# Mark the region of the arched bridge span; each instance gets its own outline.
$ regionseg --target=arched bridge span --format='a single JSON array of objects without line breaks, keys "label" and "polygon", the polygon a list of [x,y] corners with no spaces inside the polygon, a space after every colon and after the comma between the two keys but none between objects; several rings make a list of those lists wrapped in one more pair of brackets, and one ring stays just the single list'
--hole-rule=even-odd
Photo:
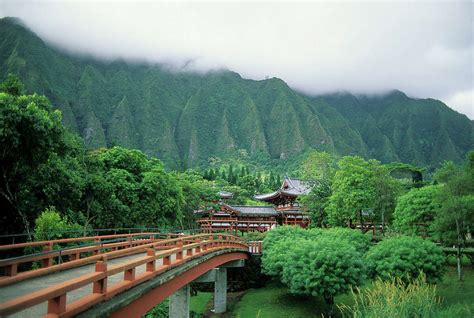
[{"label": "arched bridge span", "polygon": [[[11,284],[3,284],[0,288],[0,302],[0,316],[16,315],[34,317],[43,315],[47,317],[95,316],[130,317],[139,317],[164,299],[212,269],[234,261],[247,259],[249,255],[249,246],[237,237],[223,234],[199,234],[166,239],[158,239],[153,242],[93,255],[94,264],[85,266],[80,262],[76,267],[60,272],[53,270],[46,276],[28,273],[22,273],[29,276],[18,281],[11,280]],[[60,266],[60,263],[49,267]]]}]

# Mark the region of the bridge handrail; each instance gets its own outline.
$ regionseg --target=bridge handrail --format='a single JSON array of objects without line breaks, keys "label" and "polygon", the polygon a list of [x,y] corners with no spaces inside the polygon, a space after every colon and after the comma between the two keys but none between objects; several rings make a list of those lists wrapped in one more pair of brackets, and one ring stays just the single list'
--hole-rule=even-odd
[{"label": "bridge handrail", "polygon": [[[67,269],[92,263],[99,259],[101,255],[105,255],[109,258],[114,258],[143,252],[145,248],[161,246],[161,248],[166,248],[181,240],[185,245],[190,240],[197,238],[216,237],[220,239],[227,238],[234,241],[236,238],[230,235],[224,234],[200,234],[192,236],[177,234],[167,234],[167,236],[177,236],[176,238],[156,240],[152,238],[145,240],[139,240],[127,241],[118,244],[130,245],[130,247],[119,250],[117,245],[117,249],[109,252],[101,253],[101,249],[106,248],[110,248],[113,246],[101,246],[91,247],[97,254],[81,258],[81,253],[84,252],[84,247],[68,249],[64,253],[60,250],[23,256],[17,259],[9,259],[4,262],[0,261],[0,267],[4,267],[6,275],[0,279],[0,287],[28,279],[56,272]],[[42,261],[42,268],[22,272],[18,272],[18,265],[35,261]],[[63,256],[65,255],[73,255],[74,257],[65,262],[53,265],[52,258],[58,256]]]},{"label": "bridge handrail", "polygon": [[6,245],[0,245],[0,251],[37,246],[43,246],[59,244],[64,243],[68,243],[84,241],[97,240],[113,238],[125,237],[125,238],[138,236],[149,235],[153,234],[154,235],[159,235],[165,233],[155,232],[139,232],[141,233],[119,234],[102,235],[96,236],[91,236],[72,238],[68,238],[52,240],[39,241],[35,241],[23,243],[10,244]]},{"label": "bridge handrail", "polygon": [[[6,315],[14,313],[47,301],[48,305],[48,314],[56,316],[71,316],[87,309],[101,301],[107,299],[144,281],[148,280],[196,257],[221,249],[234,248],[247,251],[248,245],[235,237],[228,235],[218,235],[216,240],[213,235],[201,235],[161,241],[168,243],[176,243],[175,247],[165,251],[158,252],[152,247],[146,249],[147,255],[140,259],[124,262],[107,269],[107,255],[101,255],[96,264],[95,272],[86,274],[71,280],[11,300],[0,305],[0,315]],[[77,300],[70,304],[66,304],[66,296],[68,292],[78,289],[92,283],[93,289],[92,293]],[[108,277],[119,273],[124,272],[123,281],[107,287],[107,281]],[[146,271],[138,276],[135,275],[135,269],[146,263]],[[163,259],[163,264],[157,267],[155,262],[159,259]],[[193,242],[189,244],[182,244],[186,241]],[[207,236],[207,240],[200,239]],[[175,260],[170,257],[176,255]]]},{"label": "bridge handrail", "polygon": [[[0,267],[4,266],[9,265],[13,262],[17,261],[21,261],[24,263],[31,261],[41,260],[43,258],[49,258],[59,256],[65,256],[77,253],[80,253],[94,251],[98,249],[104,249],[117,247],[124,246],[131,242],[125,238],[118,238],[120,239],[109,240],[103,241],[103,240],[85,244],[79,244],[79,245],[52,250],[47,250],[43,251],[9,258],[5,259],[0,259]],[[149,237],[153,235],[144,235],[135,238],[131,243],[140,243],[146,241],[153,242],[150,238],[146,239],[147,236]]]}]

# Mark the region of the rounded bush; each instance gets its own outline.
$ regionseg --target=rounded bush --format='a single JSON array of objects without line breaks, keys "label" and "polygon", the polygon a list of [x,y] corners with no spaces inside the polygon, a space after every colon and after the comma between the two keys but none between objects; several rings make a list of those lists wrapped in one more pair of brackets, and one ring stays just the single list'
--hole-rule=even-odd
[{"label": "rounded bush", "polygon": [[443,266],[445,262],[445,258],[442,249],[435,245],[433,242],[416,237],[399,236],[385,239],[375,246],[370,249],[366,256],[368,268],[368,273],[370,277],[379,277],[384,280],[397,277],[407,282],[411,279],[417,278],[422,271],[425,275],[428,283],[435,283],[439,281],[443,274]]},{"label": "rounded bush", "polygon": [[323,296],[328,303],[332,303],[335,295],[346,292],[352,287],[360,285],[365,278],[365,266],[360,253],[354,247],[344,240],[337,240],[332,237],[321,237],[313,241],[302,239],[294,241],[292,248],[287,251],[284,258],[281,275],[282,282],[288,285],[291,293],[318,296]]},{"label": "rounded bush", "polygon": [[364,254],[368,251],[371,244],[371,237],[364,234],[359,230],[347,228],[336,227],[319,231],[323,238],[324,237],[332,238],[335,240],[344,240],[351,244],[350,245],[354,246],[356,250],[363,254]]}]

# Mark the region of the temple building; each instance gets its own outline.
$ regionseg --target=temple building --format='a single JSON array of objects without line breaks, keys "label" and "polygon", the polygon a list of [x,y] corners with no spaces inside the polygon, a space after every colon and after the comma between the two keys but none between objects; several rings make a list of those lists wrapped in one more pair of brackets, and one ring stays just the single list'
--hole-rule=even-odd
[{"label": "temple building", "polygon": [[203,230],[207,232],[220,231],[228,231],[235,234],[246,231],[257,231],[261,232],[270,230],[279,224],[298,225],[302,227],[307,227],[310,222],[309,215],[299,209],[300,207],[296,200],[299,195],[306,194],[311,191],[311,184],[297,179],[285,177],[281,186],[277,191],[266,194],[256,195],[254,199],[272,204],[267,206],[256,206],[230,205],[226,202],[232,198],[232,193],[223,191],[219,192],[220,199],[215,206],[202,210],[195,211],[195,214],[199,217],[197,221]]}]

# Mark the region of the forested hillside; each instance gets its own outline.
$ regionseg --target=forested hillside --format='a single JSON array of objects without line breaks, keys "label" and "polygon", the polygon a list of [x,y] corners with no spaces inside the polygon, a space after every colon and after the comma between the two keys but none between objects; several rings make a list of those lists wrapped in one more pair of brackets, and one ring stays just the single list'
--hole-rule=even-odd
[{"label": "forested hillside", "polygon": [[80,134],[89,149],[115,145],[140,149],[169,163],[182,161],[189,165],[203,165],[213,156],[226,157],[243,151],[253,158],[285,159],[311,148],[343,155],[357,155],[378,159],[383,162],[400,161],[431,167],[444,160],[461,161],[465,154],[474,144],[474,124],[467,117],[452,110],[438,100],[409,98],[401,92],[394,91],[383,96],[358,96],[342,93],[309,97],[293,90],[282,80],[275,78],[258,81],[243,79],[235,72],[219,71],[202,74],[172,71],[167,66],[101,60],[67,54],[46,44],[17,20],[10,18],[0,19],[0,81],[10,72],[18,75],[25,84],[28,91],[45,94],[63,113],[63,121],[71,130]]}]

